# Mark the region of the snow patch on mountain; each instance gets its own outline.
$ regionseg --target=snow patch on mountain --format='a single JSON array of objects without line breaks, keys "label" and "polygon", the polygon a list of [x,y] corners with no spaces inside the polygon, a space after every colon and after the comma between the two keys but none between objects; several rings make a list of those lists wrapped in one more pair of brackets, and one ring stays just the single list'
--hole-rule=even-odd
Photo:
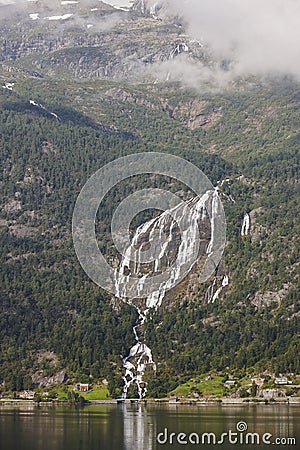
[{"label": "snow patch on mountain", "polygon": [[3,86],[2,84],[2,88],[4,89],[7,89],[12,91],[15,83],[11,83],[5,82]]},{"label": "snow patch on mountain", "polygon": [[66,20],[70,18],[70,17],[74,15],[72,14],[65,14],[61,16],[54,16],[46,17],[47,20],[51,21],[62,20]]},{"label": "snow patch on mountain", "polygon": [[114,7],[116,9],[125,10],[127,11],[133,6],[134,0],[102,0],[103,2]]},{"label": "snow patch on mountain", "polygon": [[38,20],[39,18],[39,13],[31,13],[33,14],[29,14],[29,17],[33,20]]}]

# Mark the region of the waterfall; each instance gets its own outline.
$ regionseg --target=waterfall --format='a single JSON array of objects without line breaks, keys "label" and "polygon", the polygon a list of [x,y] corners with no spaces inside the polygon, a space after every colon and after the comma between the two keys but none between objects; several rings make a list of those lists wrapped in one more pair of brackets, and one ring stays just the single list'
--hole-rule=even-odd
[{"label": "waterfall", "polygon": [[136,344],[131,348],[128,356],[123,359],[123,367],[125,370],[125,374],[123,375],[124,385],[122,396],[125,400],[129,388],[132,384],[136,384],[138,390],[139,398],[145,397],[147,390],[147,385],[143,379],[146,368],[149,366],[156,372],[156,366],[153,360],[151,349],[143,342],[143,337],[140,336],[138,329],[143,326],[146,319],[145,315],[139,312],[139,316],[133,329],[136,341]]},{"label": "waterfall", "polygon": [[[122,398],[126,398],[130,385],[136,385],[140,399],[144,397],[147,391],[147,385],[143,378],[147,368],[156,369],[151,350],[144,342],[145,338],[143,328],[149,312],[151,308],[157,309],[161,305],[167,291],[180,282],[192,268],[199,258],[199,245],[200,241],[199,224],[203,223],[201,238],[203,254],[210,258],[213,253],[213,242],[217,229],[213,219],[218,216],[218,194],[216,189],[209,190],[201,197],[196,197],[188,201],[177,204],[174,208],[165,211],[155,218],[148,221],[137,228],[129,246],[124,252],[118,268],[115,272],[114,280],[117,296],[137,309],[139,316],[133,330],[136,342],[129,352],[128,356],[123,359],[124,379],[124,386]],[[224,276],[222,288],[229,282]],[[145,256],[149,255],[149,245],[151,252],[151,258]],[[210,211],[211,218],[207,212]],[[210,232],[206,231],[210,228]]]},{"label": "waterfall", "polygon": [[207,301],[207,303],[213,303],[218,299],[220,294],[225,287],[229,285],[229,279],[228,275],[225,275],[222,280],[221,286],[215,290],[217,280],[214,278],[213,282],[208,288],[205,294],[205,301]]},{"label": "waterfall", "polygon": [[250,228],[250,217],[248,213],[247,212],[244,216],[241,231],[241,236],[247,236],[249,234]]}]

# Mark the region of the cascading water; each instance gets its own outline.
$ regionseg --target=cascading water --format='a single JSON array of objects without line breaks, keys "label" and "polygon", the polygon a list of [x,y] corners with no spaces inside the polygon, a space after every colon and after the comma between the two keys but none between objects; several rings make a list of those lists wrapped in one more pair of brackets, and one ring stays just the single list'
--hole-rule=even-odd
[{"label": "cascading water", "polygon": [[[181,203],[138,227],[132,239],[131,244],[124,252],[118,269],[115,273],[115,284],[117,296],[137,309],[139,316],[133,329],[136,341],[135,345],[131,348],[127,357],[123,358],[124,379],[124,386],[122,398],[126,398],[130,386],[136,385],[140,399],[144,397],[147,391],[147,385],[143,378],[147,368],[157,369],[153,359],[151,349],[145,344],[143,328],[150,308],[156,309],[161,305],[167,291],[174,286],[175,282],[182,279],[183,275],[198,261],[200,248],[207,255],[212,255],[213,240],[216,232],[214,220],[219,213],[218,206],[218,193],[216,189],[208,190],[202,197],[193,198],[186,203]],[[147,286],[156,276],[161,277],[160,282],[154,281],[155,288],[149,293],[143,297],[143,293],[147,292]],[[152,259],[148,259],[143,256],[148,252],[150,244]],[[139,277],[134,285],[134,290],[132,290],[132,279],[135,275]],[[135,298],[132,292],[138,292],[139,298]],[[162,277],[162,273],[167,273],[166,278]],[[192,255],[196,255],[193,261]],[[189,266],[191,259],[193,263]]]},{"label": "cascading water", "polygon": [[[143,152],[122,157],[107,164],[90,177],[83,187],[76,201],[72,221],[72,236],[77,257],[85,273],[99,286],[137,309],[139,318],[134,328],[136,343],[131,349],[128,356],[123,359],[125,388],[122,396],[126,397],[129,388],[133,383],[137,385],[139,396],[144,397],[147,388],[143,378],[148,365],[155,368],[150,348],[146,345],[143,333],[143,326],[150,310],[160,306],[167,293],[177,285],[193,270],[198,283],[206,282],[218,267],[225,247],[226,237],[226,221],[223,207],[218,195],[218,189],[214,187],[202,171],[188,161],[166,153]],[[197,196],[187,201],[165,189],[142,189],[132,193],[121,202],[114,212],[111,223],[111,237],[121,258],[117,263],[114,255],[103,255],[97,239],[95,228],[98,210],[102,201],[118,183],[135,176],[144,174],[165,176],[179,181]],[[132,239],[130,225],[139,213],[151,209],[165,211],[158,216],[137,228]],[[173,189],[177,184],[172,184]]]},{"label": "cascading water", "polygon": [[146,384],[143,379],[145,371],[147,367],[151,367],[156,372],[156,366],[153,360],[151,349],[143,342],[143,332],[141,336],[138,329],[142,328],[146,319],[146,316],[139,312],[139,316],[135,325],[133,328],[134,333],[137,343],[131,348],[128,356],[123,359],[123,367],[125,370],[125,374],[123,375],[124,385],[122,396],[125,400],[129,388],[132,384],[136,384],[138,390],[139,398],[143,398],[146,394],[147,390]]},{"label": "cascading water", "polygon": [[217,280],[214,278],[213,282],[208,288],[205,295],[205,301],[207,301],[207,303],[213,303],[218,299],[220,294],[225,287],[229,285],[229,279],[228,275],[225,275],[222,280],[222,283],[220,287],[216,289],[215,290]]},{"label": "cascading water", "polygon": [[244,216],[241,231],[241,236],[247,236],[249,234],[250,228],[250,217],[248,213],[247,212]]}]

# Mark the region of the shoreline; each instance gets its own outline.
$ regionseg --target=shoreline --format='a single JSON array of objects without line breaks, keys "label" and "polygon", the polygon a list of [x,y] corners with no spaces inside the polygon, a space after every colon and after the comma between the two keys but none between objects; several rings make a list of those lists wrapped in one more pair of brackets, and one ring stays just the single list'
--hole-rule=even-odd
[{"label": "shoreline", "polygon": [[138,404],[162,406],[232,406],[263,405],[268,406],[272,405],[276,406],[281,405],[292,405],[300,406],[300,397],[292,397],[288,398],[274,398],[270,399],[258,398],[239,398],[235,399],[227,398],[200,400],[181,399],[177,401],[169,401],[169,399],[145,399],[141,400],[137,399],[128,399],[124,400],[120,399],[92,400],[85,401],[82,405],[78,405],[77,403],[52,401],[47,402],[45,401],[38,402],[31,400],[16,399],[4,398],[0,399],[0,406],[21,406],[49,407],[62,406],[78,406],[99,405]]}]

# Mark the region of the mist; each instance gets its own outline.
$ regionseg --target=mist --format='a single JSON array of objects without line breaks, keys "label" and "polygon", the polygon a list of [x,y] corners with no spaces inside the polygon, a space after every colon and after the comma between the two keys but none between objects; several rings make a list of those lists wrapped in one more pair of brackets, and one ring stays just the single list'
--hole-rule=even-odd
[{"label": "mist", "polygon": [[168,3],[171,14],[177,14],[183,18],[188,33],[192,37],[209,46],[214,57],[218,60],[232,61],[229,68],[233,76],[256,75],[269,75],[288,74],[300,79],[300,0],[173,0]]}]

